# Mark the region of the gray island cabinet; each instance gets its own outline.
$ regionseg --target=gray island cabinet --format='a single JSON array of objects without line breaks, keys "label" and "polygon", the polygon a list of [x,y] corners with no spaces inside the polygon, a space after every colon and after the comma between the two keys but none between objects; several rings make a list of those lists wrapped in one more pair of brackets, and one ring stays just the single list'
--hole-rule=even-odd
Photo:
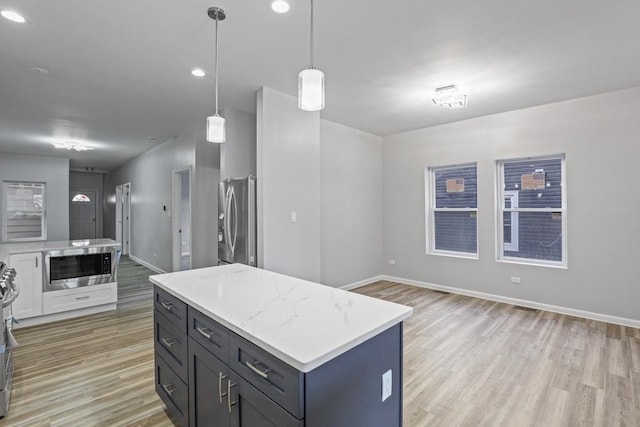
[{"label": "gray island cabinet", "polygon": [[285,427],[400,427],[402,423],[402,321],[412,314],[411,308],[239,264],[151,276],[154,285],[155,361],[156,390],[177,424],[184,426]]}]

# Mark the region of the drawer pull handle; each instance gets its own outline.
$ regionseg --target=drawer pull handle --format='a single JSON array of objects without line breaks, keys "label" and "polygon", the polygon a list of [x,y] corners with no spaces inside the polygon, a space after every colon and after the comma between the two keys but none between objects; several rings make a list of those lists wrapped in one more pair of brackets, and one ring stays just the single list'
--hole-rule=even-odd
[{"label": "drawer pull handle", "polygon": [[176,341],[170,338],[162,338],[161,340],[165,345],[166,346],[170,348],[177,343],[176,342]]},{"label": "drawer pull handle", "polygon": [[170,396],[172,396],[172,395],[176,390],[173,386],[172,384],[162,384],[162,387],[166,393]]},{"label": "drawer pull handle", "polygon": [[223,397],[228,395],[228,393],[222,393],[222,380],[227,378],[228,377],[221,372],[219,372],[219,401],[221,405],[223,401]]},{"label": "drawer pull handle", "polygon": [[197,332],[209,340],[211,340],[213,334],[216,334],[208,328],[196,327]]},{"label": "drawer pull handle", "polygon": [[172,311],[172,310],[175,306],[171,303],[169,303],[162,301],[161,304],[164,308],[170,312]]},{"label": "drawer pull handle", "polygon": [[79,300],[85,300],[90,298],[90,296],[84,296],[82,297],[77,297],[74,299]]},{"label": "drawer pull handle", "polygon": [[259,369],[255,367],[261,363],[259,362],[254,362],[252,365],[249,361],[245,362],[246,366],[254,372],[263,378],[268,380],[268,373],[271,371],[268,369],[264,371],[259,370]]},{"label": "drawer pull handle", "polygon": [[227,397],[228,403],[228,409],[229,413],[232,413],[232,406],[238,403],[236,402],[238,401],[231,401],[231,388],[237,385],[236,383],[232,384],[230,380],[228,380],[227,387],[227,391],[228,399]]}]

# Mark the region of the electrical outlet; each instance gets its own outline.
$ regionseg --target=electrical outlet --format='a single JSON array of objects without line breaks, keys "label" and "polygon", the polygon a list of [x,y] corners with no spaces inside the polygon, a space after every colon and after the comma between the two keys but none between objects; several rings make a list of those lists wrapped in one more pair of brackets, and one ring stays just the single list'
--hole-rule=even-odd
[{"label": "electrical outlet", "polygon": [[296,223],[297,221],[297,212],[293,211],[290,214],[290,219],[291,223]]},{"label": "electrical outlet", "polygon": [[389,398],[391,396],[392,392],[392,370],[389,370],[383,374],[382,377],[382,400],[383,402]]},{"label": "electrical outlet", "polygon": [[519,277],[512,276],[511,279],[511,283],[514,284],[520,284],[521,282],[521,278]]},{"label": "electrical outlet", "polygon": [[396,263],[395,259],[389,259],[388,262],[389,265],[395,265]]}]

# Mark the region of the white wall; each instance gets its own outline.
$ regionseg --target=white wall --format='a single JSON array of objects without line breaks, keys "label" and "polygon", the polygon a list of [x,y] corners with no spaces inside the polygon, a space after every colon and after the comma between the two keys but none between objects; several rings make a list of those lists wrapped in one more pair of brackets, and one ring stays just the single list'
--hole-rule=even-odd
[{"label": "white wall", "polygon": [[380,275],[383,269],[382,242],[383,219],[382,214],[382,138],[371,134],[325,120],[320,120],[321,201],[321,225],[322,283],[333,286],[342,286]]},{"label": "white wall", "polygon": [[221,179],[236,178],[252,175],[256,176],[256,115],[228,108],[223,108],[222,115],[226,121],[226,142],[220,146],[220,173]]},{"label": "white wall", "polygon": [[[302,111],[297,108],[297,98],[263,87],[258,93],[257,108],[257,165],[258,221],[258,265],[266,269],[314,281],[321,281],[320,158],[320,126],[319,113]],[[290,219],[291,212],[297,212],[297,223],[292,223]]]},{"label": "white wall", "polygon": [[[640,155],[639,134],[640,88],[590,97],[500,114],[387,137],[383,138],[384,204],[384,257],[396,259],[396,265],[385,265],[385,273],[392,276],[632,319],[640,319],[637,267],[640,239],[640,198],[637,193],[637,166]],[[568,270],[495,262],[494,184],[496,159],[566,153],[568,209]],[[460,259],[425,254],[424,185],[424,167],[478,161],[478,198],[479,260]],[[522,285],[510,285],[510,276],[521,276]]]},{"label": "white wall", "polygon": [[[47,228],[47,240],[52,241],[69,240],[69,159],[7,153],[0,153],[0,182],[7,181],[46,182],[46,199],[45,204]],[[0,207],[4,198],[2,186],[0,184]],[[2,208],[0,208],[0,225],[2,222]]]}]

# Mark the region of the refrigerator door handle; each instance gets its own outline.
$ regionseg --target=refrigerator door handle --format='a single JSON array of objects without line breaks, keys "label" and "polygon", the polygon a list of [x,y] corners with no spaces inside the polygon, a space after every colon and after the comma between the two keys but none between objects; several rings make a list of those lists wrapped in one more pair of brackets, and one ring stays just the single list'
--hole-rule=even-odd
[{"label": "refrigerator door handle", "polygon": [[225,245],[234,253],[230,245],[231,241],[230,230],[230,206],[231,200],[230,196],[231,192],[231,187],[228,187],[226,193],[225,198],[224,221],[224,230]]},{"label": "refrigerator door handle", "polygon": [[229,202],[230,207],[233,206],[234,216],[234,227],[233,238],[230,242],[231,249],[231,253],[235,256],[235,250],[237,238],[238,218],[237,204],[234,187],[231,187],[230,200],[230,204]]}]

